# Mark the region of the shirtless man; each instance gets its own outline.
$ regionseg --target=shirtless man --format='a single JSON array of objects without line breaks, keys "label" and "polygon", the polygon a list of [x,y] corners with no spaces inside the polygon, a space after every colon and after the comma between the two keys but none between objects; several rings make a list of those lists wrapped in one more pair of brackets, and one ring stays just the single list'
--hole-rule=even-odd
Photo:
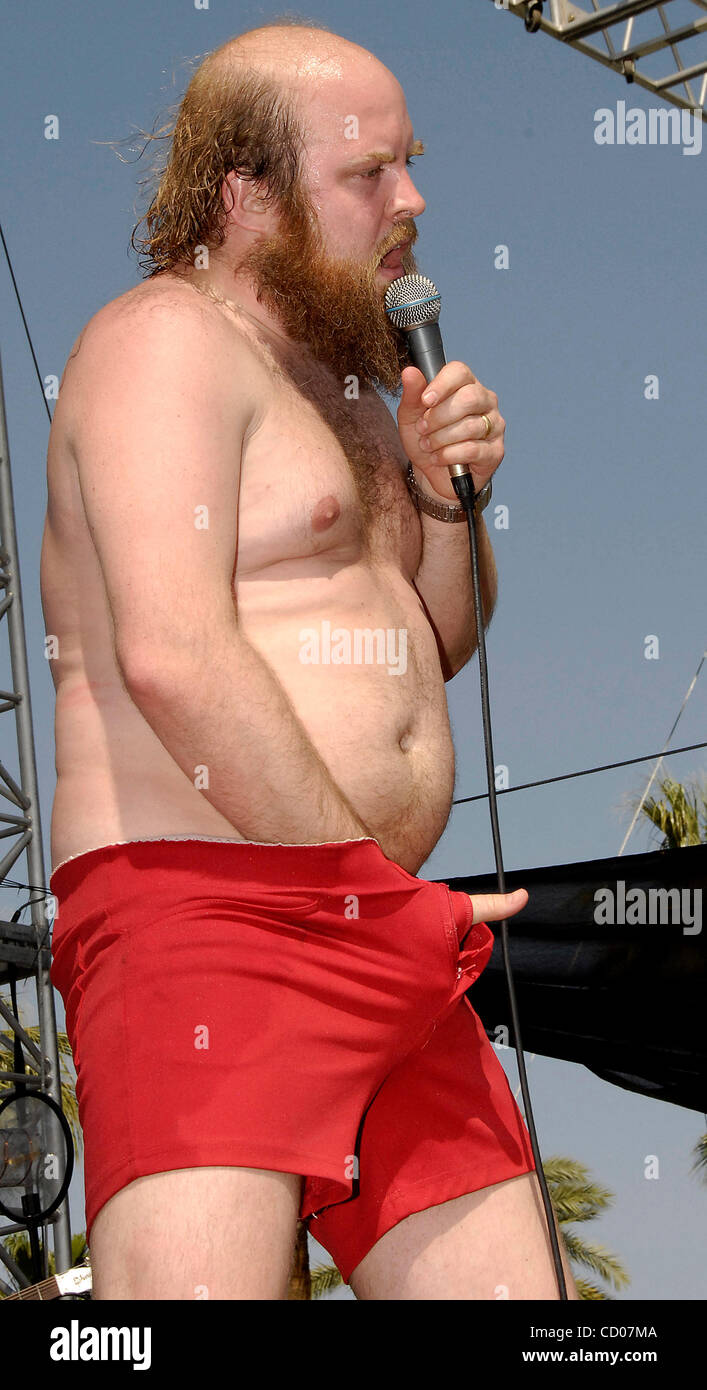
[{"label": "shirtless man", "polygon": [[[456,505],[447,464],[467,460],[478,492],[502,461],[504,424],[495,398],[462,362],[448,362],[435,380],[439,403],[426,410],[424,376],[409,364],[406,341],[384,316],[383,298],[392,278],[417,268],[411,252],[424,204],[407,167],[418,149],[400,85],[373,55],[326,30],[276,22],[240,36],[209,56],[190,83],[172,148],[188,160],[186,131],[223,130],[226,86],[255,78],[285,94],[284,117],[252,86],[237,113],[257,147],[258,119],[273,121],[269,177],[226,158],[197,218],[187,203],[198,182],[172,162],[152,209],[149,279],[96,312],[77,340],[65,370],[51,431],[41,583],[47,633],[56,636],[56,786],[51,829],[52,871],[99,847],[182,837],[271,847],[364,844],[410,877],[426,861],[446,826],[454,790],[454,758],[444,684],[468,662],[476,647],[467,529],[418,511],[404,480],[409,458],[423,494]],[[285,1298],[303,1174],[224,1162],[187,1167],[175,1161],[168,1172],[156,1163],[105,1200],[89,1233],[95,1298]],[[495,1298],[558,1297],[538,1183],[525,1148],[513,1175],[395,1218],[350,1274],[358,1298]],[[303,637],[364,628],[405,635],[405,663],[315,661],[303,655]],[[528,902],[524,891],[474,898],[474,923],[510,917]],[[478,514],[484,614],[488,622],[497,592],[489,536]],[[83,1004],[81,1045],[90,1107],[89,1008]],[[397,428],[376,387],[400,393]],[[213,237],[214,213],[223,210],[223,234]]]}]

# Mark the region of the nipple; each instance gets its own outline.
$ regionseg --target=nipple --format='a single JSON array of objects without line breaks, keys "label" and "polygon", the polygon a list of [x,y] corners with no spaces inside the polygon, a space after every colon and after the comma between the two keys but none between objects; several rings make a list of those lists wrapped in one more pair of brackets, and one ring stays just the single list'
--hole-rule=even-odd
[{"label": "nipple", "polygon": [[317,503],[312,515],[312,529],[316,532],[324,531],[335,523],[340,514],[340,505],[335,495],[328,495]]}]

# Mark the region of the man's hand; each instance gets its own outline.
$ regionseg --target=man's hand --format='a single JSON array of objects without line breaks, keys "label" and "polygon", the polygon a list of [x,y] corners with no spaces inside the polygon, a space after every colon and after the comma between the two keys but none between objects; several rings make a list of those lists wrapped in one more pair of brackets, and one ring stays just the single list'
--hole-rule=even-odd
[{"label": "man's hand", "polygon": [[[428,385],[422,372],[414,366],[405,367],[401,375],[403,393],[397,412],[398,431],[405,453],[417,473],[424,475],[434,491],[446,500],[458,501],[447,465],[458,463],[469,463],[475,491],[479,491],[496,471],[504,456],[505,421],[499,413],[497,397],[477,381],[469,367],[459,361],[446,363]],[[438,399],[429,407],[422,398],[429,391],[434,391]],[[489,418],[491,428],[488,434],[484,414]]]},{"label": "man's hand", "polygon": [[528,899],[527,889],[518,889],[510,893],[502,894],[468,895],[473,907],[473,924],[480,922],[498,921],[511,916],[522,910],[527,905]]}]

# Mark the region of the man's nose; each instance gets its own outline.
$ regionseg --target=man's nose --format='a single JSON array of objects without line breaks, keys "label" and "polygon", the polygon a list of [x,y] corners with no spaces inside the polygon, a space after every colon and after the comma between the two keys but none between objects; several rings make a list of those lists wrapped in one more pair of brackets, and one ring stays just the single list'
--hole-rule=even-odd
[{"label": "man's nose", "polygon": [[402,211],[407,211],[408,215],[412,217],[420,216],[426,207],[426,202],[416,188],[407,169],[399,181],[393,200],[393,208],[392,217],[399,216]]}]

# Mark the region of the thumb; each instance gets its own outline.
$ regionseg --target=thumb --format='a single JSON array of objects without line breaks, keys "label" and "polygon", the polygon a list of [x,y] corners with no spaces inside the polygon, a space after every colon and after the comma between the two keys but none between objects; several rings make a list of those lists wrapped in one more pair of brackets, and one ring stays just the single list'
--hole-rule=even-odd
[{"label": "thumb", "polygon": [[421,396],[427,387],[428,383],[423,373],[419,368],[412,366],[406,366],[401,373],[401,379],[403,391],[397,413],[398,423],[414,422],[423,415],[426,407],[421,400]]},{"label": "thumb", "polygon": [[526,889],[519,889],[507,894],[469,895],[473,908],[473,919],[475,923],[482,921],[498,921],[516,914],[526,906],[528,901],[528,894]]}]

